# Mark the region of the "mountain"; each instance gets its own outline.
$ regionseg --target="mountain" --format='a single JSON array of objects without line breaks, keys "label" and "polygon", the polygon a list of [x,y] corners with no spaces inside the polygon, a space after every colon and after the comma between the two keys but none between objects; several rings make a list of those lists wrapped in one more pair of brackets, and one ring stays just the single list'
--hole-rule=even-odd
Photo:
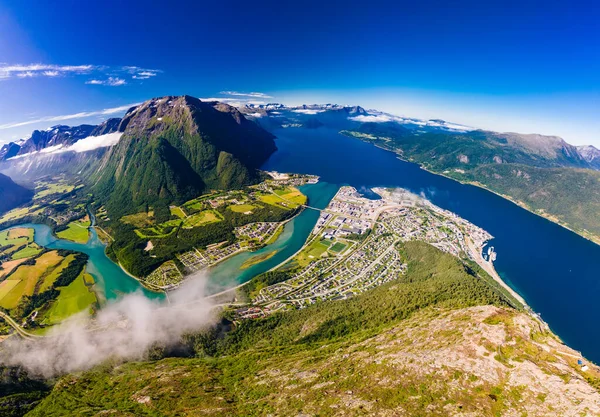
[{"label": "mountain", "polygon": [[236,108],[219,102],[204,102],[189,96],[169,96],[150,100],[128,111],[118,128],[124,133],[120,140],[103,158],[93,180],[95,192],[106,202],[108,209],[122,213],[134,208],[189,199],[207,190],[237,188],[259,181],[261,176],[258,169],[276,149],[273,136],[249,120]]},{"label": "mountain", "polygon": [[99,136],[112,133],[118,132],[122,119],[120,118],[110,118],[94,128],[91,132],[89,136]]},{"label": "mountain", "polygon": [[585,145],[583,146],[578,146],[577,148],[579,153],[582,157],[587,162],[596,169],[600,169],[600,150],[595,147],[591,145]]},{"label": "mountain", "polygon": [[70,145],[81,139],[89,137],[96,126],[90,125],[83,125],[72,127],[61,125],[57,125],[45,130],[36,130],[32,133],[31,137],[24,142],[17,155],[23,155],[38,151],[52,146],[63,145]]},{"label": "mountain", "polygon": [[11,158],[15,156],[20,152],[21,146],[24,141],[22,141],[19,143],[11,142],[2,146],[0,149],[0,161],[2,161]]},{"label": "mountain", "polygon": [[397,153],[407,160],[417,163],[431,171],[465,182],[474,183],[485,187],[520,204],[526,208],[573,230],[588,238],[600,242],[600,219],[596,214],[600,209],[600,171],[593,169],[593,153],[588,150],[587,157],[583,156],[581,150],[558,137],[552,136],[492,132],[480,130],[465,132],[416,132],[394,122],[382,123],[362,123],[353,130],[344,131],[348,135],[372,143]]},{"label": "mountain", "polygon": [[0,173],[0,213],[3,213],[29,201],[33,196],[33,192],[13,182],[11,178]]},{"label": "mountain", "polygon": [[121,121],[121,118],[111,118],[98,125],[81,125],[72,127],[63,125],[57,125],[45,130],[35,130],[28,139],[22,139],[16,142],[11,142],[4,145],[0,149],[0,162],[5,161],[16,156],[21,156],[41,151],[48,148],[60,146],[67,147],[81,140],[91,136],[99,136],[117,132]]}]

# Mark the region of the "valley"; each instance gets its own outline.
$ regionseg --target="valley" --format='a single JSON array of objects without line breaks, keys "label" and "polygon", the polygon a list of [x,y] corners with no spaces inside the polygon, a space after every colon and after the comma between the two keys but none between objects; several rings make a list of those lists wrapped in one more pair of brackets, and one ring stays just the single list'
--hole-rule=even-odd
[{"label": "valley", "polygon": [[[77,413],[83,409],[65,399],[95,389],[91,386],[120,386],[127,398],[116,393],[109,399],[91,394],[87,408],[150,415],[150,404],[169,416],[188,410],[210,410],[213,403],[230,415],[324,411],[347,414],[382,413],[391,409],[420,414],[426,407],[451,414],[484,409],[487,416],[513,408],[534,415],[576,407],[581,413],[594,412],[600,370],[584,357],[595,359],[594,336],[578,333],[590,317],[557,315],[556,305],[567,302],[561,256],[551,266],[538,261],[549,245],[570,260],[594,250],[569,235],[545,240],[542,235],[566,233],[492,194],[429,173],[383,150],[392,139],[355,120],[370,114],[360,107],[237,109],[217,103],[205,103],[187,96],[154,99],[128,111],[124,119],[113,122],[109,130],[119,130],[120,141],[95,154],[75,159],[92,163],[78,176],[68,169],[30,181],[35,192],[30,201],[5,213],[0,221],[2,252],[0,303],[7,324],[2,329],[10,342],[20,334],[33,344],[35,338],[47,341],[58,324],[79,313],[86,332],[129,332],[126,308],[111,323],[96,323],[99,313],[133,292],[159,309],[169,309],[196,274],[205,277],[204,296],[173,309],[196,303],[212,303],[217,317],[207,328],[190,330],[137,354],[138,364],[115,364],[111,371],[84,367],[82,374],[56,375],[51,392],[31,379],[33,389],[20,392],[43,401],[30,415],[56,409]],[[173,398],[160,396],[148,379],[161,378],[161,368],[174,375],[191,368],[201,371],[186,374],[181,383],[197,386],[201,381],[206,392],[193,394],[178,385],[179,406],[164,408]],[[437,122],[417,135],[430,135],[441,143],[463,128]],[[495,264],[488,260],[490,241],[499,253]],[[344,374],[345,366],[362,373],[360,381]],[[584,354],[565,346],[552,332],[564,337]],[[241,138],[247,138],[265,151],[250,150]],[[125,369],[136,377],[124,382],[118,369]],[[276,388],[283,384],[288,392],[274,401]],[[473,154],[463,158],[457,157],[459,165],[472,162]],[[498,378],[479,372],[480,366],[492,371]],[[334,365],[332,355],[343,357],[343,364]],[[225,405],[212,393],[216,390],[222,391]],[[389,373],[403,374],[404,386]],[[528,368],[526,376],[508,370]],[[278,152],[272,152],[273,133],[276,137]],[[498,165],[510,170],[513,160]],[[431,352],[423,361],[417,352]],[[311,363],[327,371],[322,376]],[[272,134],[257,126],[269,126]],[[477,365],[465,365],[464,357]]]}]

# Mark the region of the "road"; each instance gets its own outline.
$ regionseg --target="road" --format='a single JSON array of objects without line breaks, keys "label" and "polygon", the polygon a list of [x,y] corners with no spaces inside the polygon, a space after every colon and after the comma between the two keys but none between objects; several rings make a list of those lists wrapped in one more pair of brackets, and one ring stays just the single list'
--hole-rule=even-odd
[{"label": "road", "polygon": [[14,328],[17,333],[22,337],[26,339],[40,338],[44,336],[37,335],[30,333],[25,330],[13,319],[9,316],[3,312],[0,312],[0,318],[4,319],[10,326]]}]

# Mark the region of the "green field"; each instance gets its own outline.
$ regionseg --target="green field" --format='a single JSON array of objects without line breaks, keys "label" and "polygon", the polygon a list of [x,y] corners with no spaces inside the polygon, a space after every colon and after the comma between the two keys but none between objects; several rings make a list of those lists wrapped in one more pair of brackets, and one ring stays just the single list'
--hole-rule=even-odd
[{"label": "green field", "polygon": [[307,197],[298,190],[292,187],[284,187],[286,188],[275,189],[273,194],[264,194],[260,196],[260,200],[268,204],[269,204],[288,209],[293,209],[307,202]]},{"label": "green field", "polygon": [[39,199],[49,195],[56,194],[64,194],[70,192],[76,187],[62,182],[55,183],[51,183],[39,182],[36,188],[36,192],[34,198],[35,199]]},{"label": "green field", "polygon": [[228,207],[231,211],[235,212],[242,213],[250,212],[256,208],[255,206],[248,204],[239,204],[235,205],[231,205]]},{"label": "green field", "polygon": [[345,244],[340,242],[336,242],[330,249],[331,249],[331,251],[338,253],[342,251],[346,248],[346,246]]},{"label": "green field", "polygon": [[202,210],[204,206],[201,202],[194,200],[191,201],[186,203],[182,206],[188,211],[188,213],[191,211],[198,211]]},{"label": "green field", "polygon": [[55,250],[44,254],[37,258],[35,265],[20,265],[17,269],[8,279],[13,280],[18,282],[11,290],[0,299],[0,306],[8,310],[15,308],[24,295],[32,295],[40,278],[51,268],[57,265],[63,259]]},{"label": "green field", "polygon": [[50,289],[52,285],[62,272],[74,259],[76,255],[68,255],[51,273],[46,275],[42,283],[39,288],[38,292],[42,292]]},{"label": "green field", "polygon": [[327,251],[331,242],[324,240],[314,240],[310,245],[302,250],[294,259],[300,267],[304,267],[310,263],[317,260],[321,255]]},{"label": "green field", "polygon": [[84,278],[83,272],[68,286],[60,288],[60,294],[45,315],[48,324],[55,324],[60,322],[72,315],[88,309],[94,305],[97,301],[95,293],[84,283],[94,278],[88,277]]},{"label": "green field", "polygon": [[144,229],[136,229],[135,232],[139,237],[144,238],[162,238],[170,235],[176,231],[178,225],[182,221],[178,220],[176,225],[173,225],[172,229],[167,233],[165,228],[169,225],[164,224]]},{"label": "green field", "polygon": [[[162,238],[170,235],[176,231],[181,223],[182,227],[189,228],[200,226],[221,221],[223,218],[221,214],[213,210],[206,210],[186,217],[182,219],[181,218],[170,220],[154,226],[141,229],[136,229],[135,232],[140,238]],[[172,229],[167,232],[168,228],[172,228]],[[122,222],[125,218],[121,218]],[[181,209],[177,208],[182,213]],[[135,216],[140,216],[140,213]]]},{"label": "green field", "polygon": [[280,189],[274,189],[274,193],[286,200],[293,202],[300,205],[305,204],[307,200],[306,196],[297,189],[293,187],[287,187]]},{"label": "green field", "polygon": [[28,207],[16,208],[4,214],[0,219],[0,223],[8,221],[17,219],[23,217],[27,215],[36,215],[41,213],[43,211],[36,205],[31,206],[33,207]]},{"label": "green field", "polygon": [[10,280],[9,279],[2,281],[0,284],[0,300],[1,300],[21,281],[15,280]]},{"label": "green field", "polygon": [[36,255],[41,252],[41,248],[36,244],[35,243],[31,243],[26,247],[14,253],[11,258],[14,260],[17,260],[32,257]]},{"label": "green field", "polygon": [[120,221],[124,223],[130,224],[136,227],[140,228],[144,228],[150,226],[154,224],[154,212],[152,211],[147,212],[149,213],[143,212],[129,215],[121,217]]},{"label": "green field", "polygon": [[71,222],[67,225],[68,227],[67,229],[56,233],[59,238],[68,240],[79,243],[86,243],[89,238],[89,233],[88,228],[91,224],[87,217],[83,219]]},{"label": "green field", "polygon": [[0,246],[10,245],[19,246],[33,240],[33,236],[34,232],[33,229],[25,228],[14,228],[0,233]]},{"label": "green field", "polygon": [[184,219],[186,216],[182,209],[179,207],[175,206],[171,206],[170,208],[170,212],[171,214],[176,216],[181,219]]},{"label": "green field", "polygon": [[205,224],[214,223],[223,220],[223,218],[221,214],[213,210],[206,210],[201,212],[185,218],[183,226],[188,228],[192,227],[201,226]]}]

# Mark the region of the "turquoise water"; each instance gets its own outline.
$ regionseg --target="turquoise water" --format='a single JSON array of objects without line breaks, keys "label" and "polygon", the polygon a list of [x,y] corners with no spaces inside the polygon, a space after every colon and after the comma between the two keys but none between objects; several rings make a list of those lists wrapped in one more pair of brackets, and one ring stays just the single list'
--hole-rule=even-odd
[{"label": "turquoise water", "polygon": [[[278,265],[300,250],[317,221],[320,213],[311,209],[306,209],[284,225],[284,230],[275,242],[255,252],[243,252],[228,259],[210,269],[207,291],[209,293],[215,293],[225,289],[233,287],[249,280],[253,277],[265,272]],[[308,197],[310,206],[324,209],[340,187],[323,181],[316,184],[308,184],[298,188]],[[243,270],[239,268],[247,260],[255,256],[271,253],[277,251],[274,256],[260,263]]]},{"label": "turquoise water", "polygon": [[163,298],[164,294],[146,290],[138,281],[128,275],[116,264],[109,259],[105,253],[105,246],[98,237],[94,228],[90,229],[90,238],[86,244],[77,243],[57,238],[53,235],[50,227],[42,224],[22,224],[17,227],[24,227],[33,228],[35,231],[34,239],[37,244],[52,249],[67,249],[82,252],[87,254],[89,258],[86,270],[93,276],[96,282],[96,287],[97,293],[102,301],[113,300],[121,295],[137,291],[142,291],[148,298]]},{"label": "turquoise water", "polygon": [[[232,257],[211,269],[207,287],[210,294],[240,284],[280,264],[300,249],[314,226],[319,216],[319,211],[308,209],[302,212],[286,224],[283,231],[275,242],[255,252],[244,252]],[[90,238],[86,244],[77,243],[58,238],[52,234],[51,228],[42,224],[23,224],[15,227],[26,227],[35,229],[34,241],[39,245],[52,249],[67,249],[86,253],[89,257],[87,271],[94,276],[96,283],[96,290],[101,300],[113,300],[124,294],[140,291],[150,298],[162,299],[164,294],[150,291],[146,289],[136,280],[128,275],[105,255],[105,246],[99,238],[94,228],[90,229]],[[318,208],[325,208],[340,187],[322,182],[317,184],[306,185],[298,188],[308,196],[311,205]],[[272,252],[277,251],[275,255],[269,259],[244,270],[238,269],[246,260],[254,256]]]}]

